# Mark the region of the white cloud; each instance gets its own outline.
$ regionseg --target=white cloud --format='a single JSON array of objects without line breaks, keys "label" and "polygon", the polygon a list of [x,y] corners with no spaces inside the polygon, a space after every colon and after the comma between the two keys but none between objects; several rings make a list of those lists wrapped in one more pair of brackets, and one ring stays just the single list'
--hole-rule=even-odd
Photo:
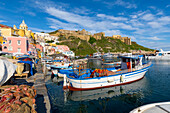
[{"label": "white cloud", "polygon": [[165,6],[168,8],[169,6],[170,8],[170,5]]},{"label": "white cloud", "polygon": [[156,40],[165,40],[160,38],[159,38],[155,36],[154,37],[150,37],[147,39]]},{"label": "white cloud", "polygon": [[142,18],[142,19],[148,21],[156,19],[155,18],[153,14],[145,14]]},{"label": "white cloud", "polygon": [[33,12],[25,12],[28,14],[32,16],[36,16],[37,15]]},{"label": "white cloud", "polygon": [[[148,41],[150,37],[150,42],[160,41],[165,41],[169,35],[163,37],[161,36],[165,34],[168,34],[170,30],[169,23],[170,25],[170,17],[165,15],[163,11],[160,10],[155,7],[149,7],[152,8],[145,11],[139,11],[130,13],[130,11],[127,16],[128,11],[124,11],[124,13],[118,13],[114,15],[106,13],[102,13],[98,10],[100,13],[96,12],[92,12],[88,7],[76,7],[68,5],[70,4],[62,5],[55,4],[52,2],[48,1],[48,3],[42,1],[37,3],[36,7],[40,8],[42,12],[43,12],[47,13],[47,17],[46,17],[48,24],[51,29],[59,29],[78,30],[85,29],[93,33],[100,32],[105,32],[106,36],[111,36],[115,34],[118,34],[122,36],[127,36],[131,38],[133,40],[137,41],[143,37],[148,37],[147,39]],[[121,6],[127,8],[136,8],[138,7],[134,4],[132,5],[131,6],[129,2],[125,2],[125,0],[116,0],[116,2],[108,2],[100,0],[95,0],[95,2],[100,2],[104,3],[108,6],[112,6],[112,9],[117,7],[116,6],[120,7]],[[161,37],[164,39],[159,38],[157,37]]]},{"label": "white cloud", "polygon": [[118,13],[118,15],[124,15],[123,11],[122,13]]},{"label": "white cloud", "polygon": [[76,24],[66,23],[64,23],[56,19],[51,18],[47,18],[47,20],[48,20],[50,24],[49,23],[50,27],[50,28],[55,29],[62,29],[60,28],[64,29],[73,30],[77,30],[79,29],[76,29],[80,27]]},{"label": "white cloud", "polygon": [[148,26],[149,25],[153,28],[160,28],[161,27],[160,23],[156,22],[148,22]]},{"label": "white cloud", "polygon": [[136,4],[131,4],[133,3],[126,2],[122,0],[118,0],[114,3],[117,5],[122,6],[128,8],[137,8]]},{"label": "white cloud", "polygon": [[114,6],[121,6],[125,8],[131,9],[132,8],[137,8],[137,5],[133,3],[128,2],[121,0],[117,0],[114,2],[110,2],[104,1],[103,3],[107,5],[108,8],[110,8]]},{"label": "white cloud", "polygon": [[103,14],[97,14],[97,17],[100,17],[106,19],[118,21],[126,21],[127,19],[128,18],[120,17],[116,17]]},{"label": "white cloud", "polygon": [[87,15],[93,13],[95,12],[93,12],[88,9],[84,7],[80,7],[76,8],[78,7],[74,8],[73,7],[72,12],[73,12],[77,14],[82,14]]},{"label": "white cloud", "polygon": [[31,27],[28,28],[34,32],[52,32],[54,30],[45,30],[37,28]]},{"label": "white cloud", "polygon": [[130,15],[132,19],[133,18],[137,18],[139,16],[135,15]]},{"label": "white cloud", "polygon": [[6,20],[0,20],[0,23],[7,22]]},{"label": "white cloud", "polygon": [[55,17],[71,23],[75,23],[81,25],[85,27],[87,27],[94,23],[94,21],[89,18],[91,17],[85,16],[81,16],[77,14],[72,13],[65,11],[60,10],[53,7],[49,7],[45,9],[47,13]]},{"label": "white cloud", "polygon": [[129,25],[122,23],[111,23],[111,25],[117,28],[119,28],[129,30],[136,30],[138,28],[135,28],[130,25]]},{"label": "white cloud", "polygon": [[169,21],[170,23],[170,16],[166,16],[159,18],[158,21],[165,23],[170,24]]},{"label": "white cloud", "polygon": [[104,32],[106,36],[118,35],[122,35],[123,34],[119,31],[121,30],[104,30],[106,31],[102,31]]},{"label": "white cloud", "polygon": [[156,7],[154,6],[149,6],[149,8],[156,10]]}]

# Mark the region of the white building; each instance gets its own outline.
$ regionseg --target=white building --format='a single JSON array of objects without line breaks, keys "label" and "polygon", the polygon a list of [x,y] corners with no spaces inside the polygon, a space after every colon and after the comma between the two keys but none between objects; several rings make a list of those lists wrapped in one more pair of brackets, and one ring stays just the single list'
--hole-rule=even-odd
[{"label": "white building", "polygon": [[58,41],[58,38],[60,38],[56,36],[52,36],[47,33],[42,33],[36,32],[35,34],[39,37],[37,38],[45,39],[50,41],[53,40],[54,42]]}]

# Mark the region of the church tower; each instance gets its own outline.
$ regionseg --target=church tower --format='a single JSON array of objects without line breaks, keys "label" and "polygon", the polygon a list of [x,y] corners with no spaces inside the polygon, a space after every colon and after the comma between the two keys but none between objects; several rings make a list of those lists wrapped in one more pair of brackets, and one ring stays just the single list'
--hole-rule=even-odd
[{"label": "church tower", "polygon": [[28,26],[26,25],[24,20],[23,20],[19,27],[21,29],[27,31],[28,30]]}]

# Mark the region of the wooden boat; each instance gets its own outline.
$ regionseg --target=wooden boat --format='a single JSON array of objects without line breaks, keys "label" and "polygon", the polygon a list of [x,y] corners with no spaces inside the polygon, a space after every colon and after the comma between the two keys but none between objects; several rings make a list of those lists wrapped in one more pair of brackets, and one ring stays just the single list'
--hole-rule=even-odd
[{"label": "wooden boat", "polygon": [[113,97],[117,98],[117,97],[122,95],[126,96],[125,95],[129,96],[131,95],[135,95],[137,96],[141,90],[145,87],[147,81],[146,80],[145,78],[144,80],[140,81],[137,83],[124,85],[113,87],[97,89],[92,90],[78,91],[74,91],[64,90],[64,97],[65,99],[63,100],[67,101],[71,100],[72,101],[88,101],[101,99],[105,99],[108,98],[106,99],[112,98],[111,100],[115,99],[111,97]]},{"label": "wooden boat", "polygon": [[101,70],[101,69],[94,70],[93,72],[86,72],[86,73],[81,75],[76,73],[66,74],[64,77],[64,83],[63,88],[68,88],[71,90],[88,90],[102,88],[106,87],[110,87],[127,84],[133,82],[137,81],[143,78],[148,69],[152,66],[150,62],[148,63],[142,63],[142,61],[143,55],[133,55],[129,56],[119,56],[120,59],[121,57],[121,68],[119,69],[115,72],[109,71],[106,69]]},{"label": "wooden boat", "polygon": [[170,102],[162,102],[158,103],[155,103],[144,105],[135,109],[130,112],[131,113],[170,113]]}]

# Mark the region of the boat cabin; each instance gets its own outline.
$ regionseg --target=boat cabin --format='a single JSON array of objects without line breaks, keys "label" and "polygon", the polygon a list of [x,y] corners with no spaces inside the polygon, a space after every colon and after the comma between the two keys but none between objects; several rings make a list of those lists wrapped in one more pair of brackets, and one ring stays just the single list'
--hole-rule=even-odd
[{"label": "boat cabin", "polygon": [[143,55],[131,55],[129,56],[119,56],[119,57],[121,60],[121,70],[125,70],[128,69],[130,71],[134,71],[131,69],[135,69],[135,70],[140,68],[138,67],[141,67],[143,65],[142,62]]}]

